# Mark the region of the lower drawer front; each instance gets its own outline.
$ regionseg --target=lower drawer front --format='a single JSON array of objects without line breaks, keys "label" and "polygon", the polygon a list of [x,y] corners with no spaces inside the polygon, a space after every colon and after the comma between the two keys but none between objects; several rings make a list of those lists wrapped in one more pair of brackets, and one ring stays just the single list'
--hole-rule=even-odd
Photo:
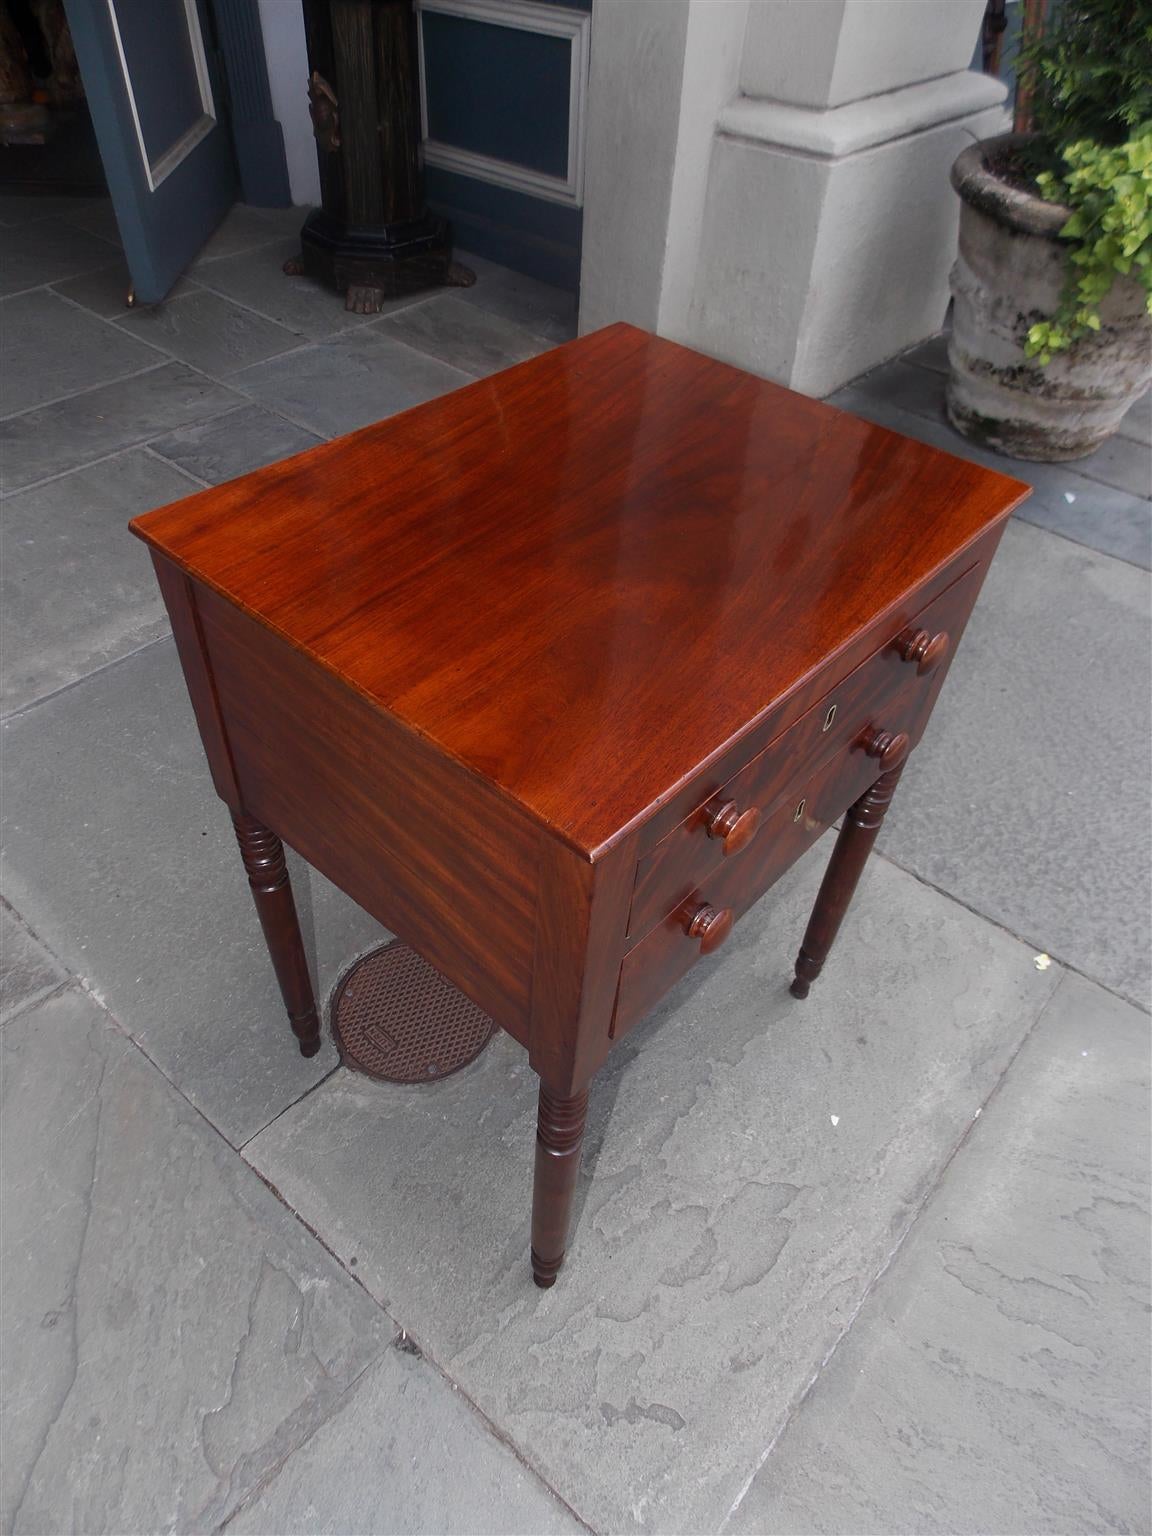
[{"label": "lower drawer front", "polygon": [[862,751],[848,747],[806,778],[797,779],[792,792],[763,823],[747,859],[727,861],[631,950],[624,959],[611,1034],[616,1038],[640,1021],[701,956],[700,940],[689,936],[686,928],[695,909],[706,904],[718,909],[729,908],[739,918],[814,841],[879,777],[878,765]]}]

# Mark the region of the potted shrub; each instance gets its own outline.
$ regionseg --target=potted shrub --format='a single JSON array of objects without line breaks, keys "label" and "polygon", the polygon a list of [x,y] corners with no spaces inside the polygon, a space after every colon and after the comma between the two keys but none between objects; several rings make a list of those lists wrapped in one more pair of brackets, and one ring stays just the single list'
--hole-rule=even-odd
[{"label": "potted shrub", "polygon": [[999,135],[967,148],[953,166],[952,181],[961,198],[960,253],[952,277],[954,304],[947,406],[951,423],[964,435],[1012,456],[1038,460],[1074,459],[1090,453],[1109,437],[1152,377],[1152,0],[1066,0],[1056,19],[1021,51],[1021,80],[1031,94],[1034,132]]}]

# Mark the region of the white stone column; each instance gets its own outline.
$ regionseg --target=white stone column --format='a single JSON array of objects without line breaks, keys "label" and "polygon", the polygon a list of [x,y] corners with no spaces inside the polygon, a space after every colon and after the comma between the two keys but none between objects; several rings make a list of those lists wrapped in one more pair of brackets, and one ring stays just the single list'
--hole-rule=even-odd
[{"label": "white stone column", "polygon": [[672,186],[679,143],[680,104],[690,0],[595,0],[591,36],[590,73],[586,115],[584,221],[581,266],[580,329],[584,333],[623,318],[648,330],[657,330]]},{"label": "white stone column", "polygon": [[939,329],[947,307],[947,276],[955,251],[958,209],[947,171],[961,147],[1000,128],[1003,86],[969,70],[985,0],[597,0],[593,25],[581,329],[624,318],[818,396]]}]

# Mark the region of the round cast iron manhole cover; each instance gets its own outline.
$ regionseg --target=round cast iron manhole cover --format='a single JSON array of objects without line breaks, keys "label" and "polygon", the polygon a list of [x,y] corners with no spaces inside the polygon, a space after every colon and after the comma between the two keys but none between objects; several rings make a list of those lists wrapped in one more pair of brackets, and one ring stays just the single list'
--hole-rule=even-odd
[{"label": "round cast iron manhole cover", "polygon": [[427,1082],[446,1077],[474,1060],[496,1032],[494,1022],[410,947],[396,941],[373,950],[354,963],[338,982],[330,1008],[332,1033],[344,1065],[378,1080],[406,1084]]}]

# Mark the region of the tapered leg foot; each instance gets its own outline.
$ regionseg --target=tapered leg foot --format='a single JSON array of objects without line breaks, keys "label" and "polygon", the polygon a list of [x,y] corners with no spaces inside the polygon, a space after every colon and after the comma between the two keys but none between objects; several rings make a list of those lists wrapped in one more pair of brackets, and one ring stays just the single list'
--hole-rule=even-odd
[{"label": "tapered leg foot", "polygon": [[321,1039],[319,1019],[282,844],[278,837],[251,816],[233,813],[233,822],[254,901],[294,1035],[298,1038],[301,1054],[308,1058],[320,1051]]},{"label": "tapered leg foot", "polygon": [[587,1089],[571,1097],[554,1096],[542,1083],[540,1087],[533,1202],[531,1263],[535,1285],[548,1289],[554,1284],[564,1259],[573,1198],[577,1177],[588,1103]]},{"label": "tapered leg foot", "polygon": [[811,984],[819,975],[838,932],[891,801],[905,764],[901,763],[882,775],[851,807],[846,815],[822,882],[795,966],[795,976],[790,988],[792,996],[801,999],[808,997]]}]

